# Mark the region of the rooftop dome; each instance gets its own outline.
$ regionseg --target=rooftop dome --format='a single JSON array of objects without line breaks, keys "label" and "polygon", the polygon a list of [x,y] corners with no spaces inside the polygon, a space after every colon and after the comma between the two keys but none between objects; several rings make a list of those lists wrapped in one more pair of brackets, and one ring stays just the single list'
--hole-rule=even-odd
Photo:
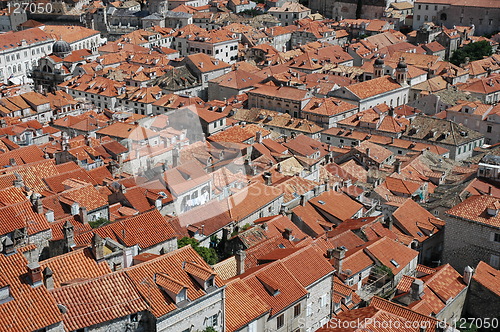
[{"label": "rooftop dome", "polygon": [[381,58],[377,58],[374,63],[374,65],[384,65],[384,60]]},{"label": "rooftop dome", "polygon": [[52,52],[56,54],[60,54],[71,53],[71,47],[69,43],[63,40],[59,40],[55,42],[52,47]]}]

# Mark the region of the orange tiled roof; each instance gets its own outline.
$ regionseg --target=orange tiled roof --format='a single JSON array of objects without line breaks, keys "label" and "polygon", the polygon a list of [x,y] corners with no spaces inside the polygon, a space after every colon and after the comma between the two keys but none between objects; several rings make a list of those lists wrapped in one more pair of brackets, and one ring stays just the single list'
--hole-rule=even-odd
[{"label": "orange tiled roof", "polygon": [[[382,264],[388,267],[392,270],[393,274],[396,275],[414,259],[418,256],[418,252],[404,245],[400,244],[389,238],[384,237],[369,245],[364,249],[374,257]],[[392,261],[396,261],[397,266],[392,263]]]},{"label": "orange tiled roof", "polygon": [[58,304],[64,305],[67,309],[66,313],[62,315],[64,320],[64,325],[67,330],[75,330],[111,321],[115,319],[125,317],[132,314],[147,310],[148,306],[144,299],[124,272],[118,272],[105,275],[98,278],[55,289],[50,291],[51,298]]},{"label": "orange tiled roof", "polygon": [[21,252],[8,256],[0,255],[0,287],[4,287],[8,285],[11,301],[3,302],[0,306],[0,325],[4,331],[32,331],[44,328],[58,323],[62,321],[62,316],[54,300],[43,285],[37,287],[33,287],[25,279],[27,276],[27,267],[28,262]]},{"label": "orange tiled roof", "polygon": [[[263,301],[257,296],[249,285],[243,281],[237,279],[229,282],[226,286],[226,310],[225,315],[226,330],[230,332],[238,330],[253,320],[270,311],[270,306]],[[246,308],[245,310],[241,310],[241,308]]]},{"label": "orange tiled roof", "polygon": [[86,248],[74,251],[42,261],[40,264],[42,271],[48,267],[53,273],[54,288],[58,288],[62,286],[66,283],[78,279],[90,279],[111,273],[109,266],[105,261],[97,263],[90,250]]},{"label": "orange tiled roof", "polygon": [[500,271],[492,267],[486,263],[482,261],[480,261],[473,276],[474,280],[493,292],[498,296],[500,296]]},{"label": "orange tiled roof", "polygon": [[255,273],[251,273],[241,277],[241,280],[252,289],[257,296],[265,303],[271,307],[271,315],[274,315],[298,300],[307,295],[307,291],[295,278],[281,262],[273,263],[261,268]]},{"label": "orange tiled roof", "polygon": [[[155,317],[161,317],[177,309],[178,308],[174,301],[161,290],[156,284],[154,280],[156,274],[161,273],[166,273],[172,278],[183,284],[187,287],[187,295],[190,301],[194,301],[207,294],[183,268],[184,262],[193,262],[207,269],[211,269],[209,265],[194,251],[190,245],[182,248],[142,263],[123,271],[132,281],[134,285],[143,298],[147,301],[151,312]],[[222,287],[222,282],[217,275],[214,282],[218,287]]]},{"label": "orange tiled roof", "polygon": [[[500,204],[500,198],[498,197],[486,195],[481,195],[477,196],[472,196],[468,198],[464,201],[458,204],[446,212],[449,215],[470,220],[495,227],[500,227],[500,213],[497,213],[496,216],[488,215],[487,210],[491,205],[496,203],[498,207]],[[497,206],[497,212],[499,209]]]}]

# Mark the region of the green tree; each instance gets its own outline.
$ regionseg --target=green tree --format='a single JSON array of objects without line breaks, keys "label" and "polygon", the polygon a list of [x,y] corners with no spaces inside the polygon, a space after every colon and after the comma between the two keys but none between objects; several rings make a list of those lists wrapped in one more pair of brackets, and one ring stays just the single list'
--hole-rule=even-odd
[{"label": "green tree", "polygon": [[178,248],[181,248],[187,245],[191,245],[196,252],[210,265],[216,264],[219,260],[219,258],[215,249],[213,248],[208,248],[200,246],[199,247],[199,242],[195,239],[187,237],[184,237],[179,240],[178,241]]},{"label": "green tree", "polygon": [[94,221],[90,221],[89,224],[92,228],[97,228],[105,225],[110,223],[110,221],[108,219],[104,218],[101,217]]},{"label": "green tree", "polygon": [[466,58],[469,58],[469,61],[473,61],[483,59],[483,57],[492,55],[492,47],[488,41],[480,41],[478,42],[470,43],[454,52],[450,59],[450,62],[458,66],[461,64],[466,62]]}]

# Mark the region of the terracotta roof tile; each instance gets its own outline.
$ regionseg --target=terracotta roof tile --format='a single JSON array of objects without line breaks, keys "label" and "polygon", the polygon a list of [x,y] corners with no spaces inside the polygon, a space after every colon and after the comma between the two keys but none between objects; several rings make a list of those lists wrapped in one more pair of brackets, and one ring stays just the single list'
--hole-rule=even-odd
[{"label": "terracotta roof tile", "polygon": [[478,196],[472,196],[468,198],[464,201],[458,204],[446,212],[449,215],[474,221],[480,223],[496,227],[500,227],[500,213],[498,213],[499,208],[495,209],[497,210],[496,216],[488,214],[488,208],[490,208],[490,205],[495,203],[500,204],[500,198],[498,197],[486,195],[482,195]]},{"label": "terracotta roof tile", "polygon": [[43,270],[48,267],[53,273],[54,288],[58,288],[62,286],[66,283],[78,279],[90,279],[111,273],[111,270],[106,262],[97,263],[90,250],[91,249],[81,249],[79,250],[73,251],[66,254],[55,257],[39,262],[43,272]]},{"label": "terracotta roof tile", "polygon": [[256,273],[252,273],[246,276],[242,276],[241,280],[252,289],[257,296],[265,303],[271,307],[271,316],[275,315],[296,301],[307,295],[307,291],[305,289],[286,268],[281,262],[273,263],[259,269]]},{"label": "terracotta roof tile", "polygon": [[[236,331],[250,322],[270,311],[270,306],[260,299],[246,282],[237,279],[229,282],[226,286],[226,310],[225,315],[226,329],[231,332]],[[241,310],[241,308],[246,308],[245,310]]]},{"label": "terracotta roof tile", "polygon": [[498,296],[500,296],[500,271],[490,266],[484,262],[480,261],[473,276],[473,279],[480,284],[496,294]]},{"label": "terracotta roof tile", "polygon": [[57,304],[62,304],[67,308],[67,312],[61,316],[63,316],[65,328],[68,330],[75,330],[98,324],[107,322],[139,312],[147,310],[148,308],[147,304],[124,272],[118,272],[105,275],[98,278],[51,290],[50,294]]},{"label": "terracotta roof tile", "polygon": [[33,287],[26,281],[27,275],[27,267],[28,262],[21,252],[8,256],[0,255],[0,284],[2,287],[8,285],[10,294],[12,300],[5,302],[0,305],[0,325],[4,331],[32,331],[44,328],[62,321],[62,316],[54,300],[43,285],[37,287]]},{"label": "terracotta roof tile", "polygon": [[[156,284],[154,280],[156,274],[161,273],[165,273],[187,287],[187,295],[190,301],[194,301],[207,294],[183,268],[183,262],[189,261],[193,261],[207,269],[211,269],[190,245],[182,248],[137,265],[124,271],[134,284],[136,288],[142,296],[148,303],[152,314],[156,317],[161,317],[177,309],[178,308],[174,301],[161,290]],[[219,288],[223,285],[222,281],[216,276],[215,283]]]},{"label": "terracotta roof tile", "polygon": [[[392,270],[393,274],[396,275],[414,259],[418,256],[418,252],[403,245],[398,243],[393,240],[386,237],[384,237],[369,245],[364,249],[374,257],[382,264],[388,267]],[[397,266],[393,264],[392,261],[396,262]]]}]

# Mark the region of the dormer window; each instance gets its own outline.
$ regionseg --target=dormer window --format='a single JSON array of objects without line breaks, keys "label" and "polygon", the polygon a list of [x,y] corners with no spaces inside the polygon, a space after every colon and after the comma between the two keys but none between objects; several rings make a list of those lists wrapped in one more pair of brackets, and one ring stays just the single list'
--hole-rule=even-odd
[{"label": "dormer window", "polygon": [[166,293],[177,305],[189,300],[187,293],[187,286],[174,278],[165,273],[159,273],[155,275],[155,281],[156,285]]},{"label": "dormer window", "polygon": [[177,294],[176,299],[176,303],[177,303],[188,300],[187,299],[187,290],[188,289],[184,288]]},{"label": "dormer window", "polygon": [[213,287],[216,287],[215,280],[215,273],[211,270],[195,262],[185,262],[183,267],[186,273],[188,273],[199,285],[201,287],[206,291]]}]

